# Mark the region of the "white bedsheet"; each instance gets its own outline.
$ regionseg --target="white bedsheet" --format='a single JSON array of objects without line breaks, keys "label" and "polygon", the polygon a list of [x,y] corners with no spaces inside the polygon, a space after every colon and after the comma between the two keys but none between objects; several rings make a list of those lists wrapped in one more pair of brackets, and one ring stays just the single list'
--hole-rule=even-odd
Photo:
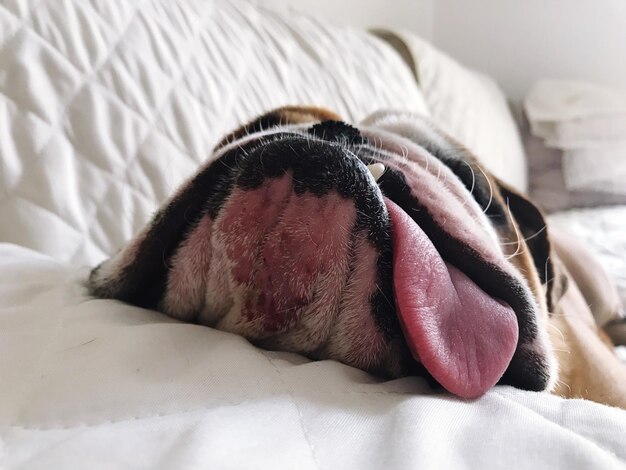
[{"label": "white bedsheet", "polygon": [[549,216],[549,223],[579,238],[596,255],[615,282],[623,302],[626,307],[626,205],[612,206],[564,211]]},{"label": "white bedsheet", "polygon": [[84,297],[79,280],[84,273],[16,245],[0,244],[0,467],[4,469],[134,468],[138,469],[235,468],[274,469],[465,469],[617,469],[626,466],[626,412],[581,400],[564,400],[542,393],[523,392],[509,387],[497,387],[478,401],[465,401],[431,392],[420,378],[381,382],[367,374],[331,361],[310,362],[296,355],[258,350],[241,338],[200,326],[179,323],[162,315],[109,300],[95,300]]}]

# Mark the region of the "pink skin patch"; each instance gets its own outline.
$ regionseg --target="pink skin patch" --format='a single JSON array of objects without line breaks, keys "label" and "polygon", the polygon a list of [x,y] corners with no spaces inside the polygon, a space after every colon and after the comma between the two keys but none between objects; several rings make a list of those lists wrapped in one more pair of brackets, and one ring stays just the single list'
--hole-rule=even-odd
[{"label": "pink skin patch", "polygon": [[345,358],[356,367],[374,370],[381,366],[386,357],[388,344],[381,334],[375,322],[371,309],[370,299],[377,289],[377,273],[376,266],[379,255],[377,251],[367,240],[364,234],[359,234],[355,241],[353,260],[353,268],[343,293],[340,309],[341,313],[336,320],[331,337],[325,347],[329,357]]},{"label": "pink skin patch", "polygon": [[253,271],[259,257],[263,242],[274,227],[279,223],[279,219],[284,211],[292,192],[291,178],[283,177],[269,181],[256,190],[248,191],[235,188],[217,228],[228,238],[226,248],[228,258],[234,261],[232,272],[234,281],[239,284],[248,284],[253,282]]},{"label": "pink skin patch", "polygon": [[183,243],[172,260],[172,268],[168,277],[166,293],[161,305],[164,312],[175,318],[187,321],[193,320],[195,315],[202,309],[204,303],[206,284],[208,279],[212,257],[211,235],[212,231],[212,219],[206,214],[200,220],[189,236]]},{"label": "pink skin patch", "polygon": [[[242,309],[238,323],[240,328],[246,328],[246,324],[258,325],[265,336],[275,334],[293,327],[310,305],[315,303],[316,297],[324,295],[330,283],[340,287],[345,283],[345,273],[349,255],[351,232],[355,218],[354,202],[333,193],[320,197],[307,193],[300,195],[293,193],[290,174],[279,178],[266,180],[262,187],[254,190],[236,189],[230,198],[218,227],[227,239],[228,255],[232,262],[232,277],[236,291],[240,292]],[[338,288],[334,286],[330,291],[339,294]],[[336,300],[327,298],[331,306]],[[323,315],[323,311],[313,313]]]}]

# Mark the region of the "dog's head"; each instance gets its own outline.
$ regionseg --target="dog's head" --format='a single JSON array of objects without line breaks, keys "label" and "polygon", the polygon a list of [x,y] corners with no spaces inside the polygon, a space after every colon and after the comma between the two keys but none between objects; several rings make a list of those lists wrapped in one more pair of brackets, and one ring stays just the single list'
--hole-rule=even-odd
[{"label": "dog's head", "polygon": [[316,108],[289,107],[270,112],[228,136],[216,148],[212,159],[171,198],[144,230],[127,247],[92,271],[88,286],[94,295],[158,309],[181,320],[197,322],[242,335],[261,347],[298,352],[317,359],[332,359],[390,377],[427,373],[446,389],[462,397],[476,397],[498,382],[530,390],[545,390],[555,381],[555,365],[545,326],[554,291],[549,241],[543,216],[531,203],[486,172],[468,151],[418,116],[380,112],[354,128],[330,112]]}]

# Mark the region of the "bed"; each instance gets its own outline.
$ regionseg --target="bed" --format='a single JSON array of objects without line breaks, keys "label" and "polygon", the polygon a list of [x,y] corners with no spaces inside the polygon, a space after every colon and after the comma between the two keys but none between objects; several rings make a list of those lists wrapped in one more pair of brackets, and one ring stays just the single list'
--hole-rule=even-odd
[{"label": "bed", "polygon": [[[522,190],[526,184],[524,154],[503,97],[490,79],[463,68],[416,38],[412,46],[422,64],[418,87],[415,73],[389,43],[363,31],[329,26],[322,21],[246,1],[72,1],[63,2],[0,2],[0,152],[0,468],[286,468],[401,468],[623,468],[626,463],[626,412],[598,404],[498,386],[478,400],[464,401],[433,391],[420,377],[386,381],[332,361],[311,362],[297,355],[259,350],[239,337],[196,325],[184,324],[152,311],[87,296],[83,283],[89,268],[122,246],[147,221],[158,206],[207,157],[218,139],[238,124],[267,109],[284,104],[309,103],[330,107],[354,122],[383,107],[430,115],[477,153],[488,168]],[[584,213],[553,215],[553,222],[571,227],[585,237]],[[623,281],[626,267],[617,261],[614,270]],[[508,163],[502,161],[502,148],[508,149]],[[616,226],[614,238],[624,237]]]}]

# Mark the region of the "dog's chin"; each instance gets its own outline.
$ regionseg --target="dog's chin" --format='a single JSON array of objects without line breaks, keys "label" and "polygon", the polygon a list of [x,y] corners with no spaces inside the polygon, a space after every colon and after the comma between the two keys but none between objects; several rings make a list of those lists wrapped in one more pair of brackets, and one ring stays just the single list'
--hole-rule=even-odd
[{"label": "dog's chin", "polygon": [[[214,162],[199,172],[155,218],[155,222],[124,251],[95,270],[90,281],[94,294],[138,303],[139,288],[126,286],[143,258],[169,250],[169,271],[151,284],[164,293],[151,297],[161,311],[181,320],[197,322],[244,336],[261,347],[300,353],[315,359],[334,359],[361,369],[391,377],[414,374],[430,375],[447,390],[465,398],[477,397],[499,382],[535,391],[549,387],[552,369],[544,332],[538,326],[538,307],[523,279],[502,253],[494,227],[469,189],[450,167],[414,143],[380,130],[366,129],[359,131],[340,122],[330,121],[313,126],[298,125],[245,135],[217,150]],[[177,242],[164,247],[157,239],[159,228],[175,217],[179,224],[188,223]]]}]

